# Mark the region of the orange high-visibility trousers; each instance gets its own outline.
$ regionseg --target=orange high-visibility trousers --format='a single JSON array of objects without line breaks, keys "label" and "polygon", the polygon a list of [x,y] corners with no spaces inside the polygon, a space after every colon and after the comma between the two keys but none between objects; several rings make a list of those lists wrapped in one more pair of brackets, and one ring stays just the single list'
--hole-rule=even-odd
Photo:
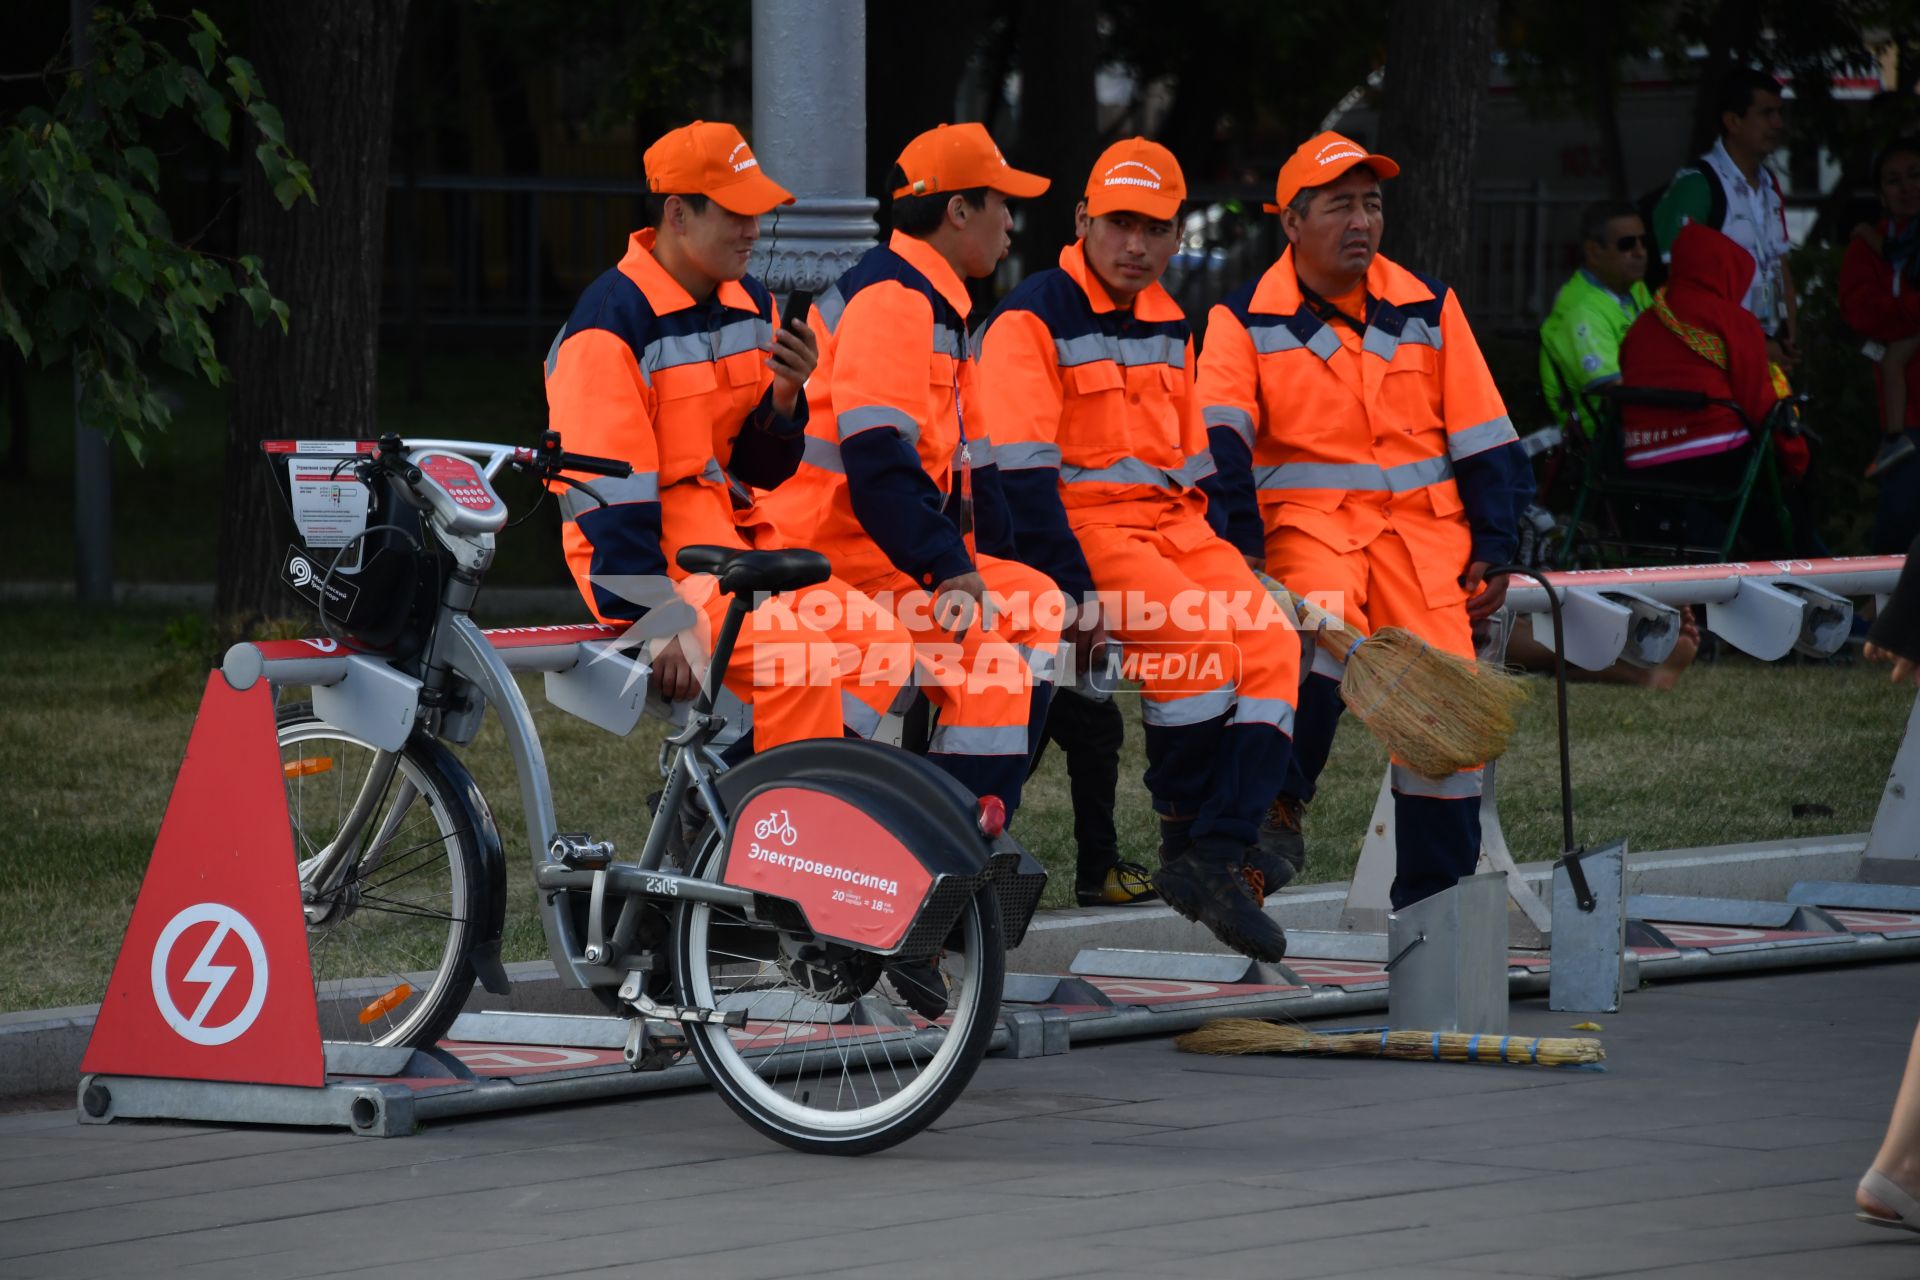
[{"label": "orange high-visibility trousers", "polygon": [[[837,578],[774,597],[746,616],[724,678],[725,687],[751,707],[756,752],[804,738],[841,738],[844,725],[869,738],[913,675],[913,649],[906,627],[876,603]],[[698,652],[693,666],[703,673],[732,597],[718,592],[711,575],[696,575],[678,585],[681,597],[700,611],[700,621],[682,637]]]}]

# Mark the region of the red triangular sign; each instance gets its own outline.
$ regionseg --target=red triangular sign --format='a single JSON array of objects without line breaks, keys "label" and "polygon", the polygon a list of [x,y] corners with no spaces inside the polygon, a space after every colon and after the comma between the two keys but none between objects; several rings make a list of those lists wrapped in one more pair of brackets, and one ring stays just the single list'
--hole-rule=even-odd
[{"label": "red triangular sign", "polygon": [[270,689],[264,680],[244,691],[234,691],[217,671],[211,673],[148,869],[82,1064],[83,1072],[307,1086],[324,1085],[325,1069]]}]

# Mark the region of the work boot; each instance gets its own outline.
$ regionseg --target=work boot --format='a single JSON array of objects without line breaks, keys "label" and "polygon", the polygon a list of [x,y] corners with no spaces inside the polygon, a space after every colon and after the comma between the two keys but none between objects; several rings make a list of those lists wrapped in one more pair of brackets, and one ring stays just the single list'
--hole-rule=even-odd
[{"label": "work boot", "polygon": [[1124,905],[1154,901],[1158,896],[1152,888],[1148,869],[1136,863],[1119,861],[1106,871],[1102,880],[1092,885],[1077,885],[1076,895],[1079,906]]},{"label": "work boot", "polygon": [[1268,896],[1276,893],[1293,879],[1295,872],[1294,866],[1283,857],[1264,850],[1257,845],[1247,849],[1241,870],[1243,879],[1256,904],[1263,907]]},{"label": "work boot", "polygon": [[1190,817],[1171,817],[1162,814],[1159,818],[1161,834],[1158,856],[1163,867],[1183,855],[1189,846],[1191,838],[1190,833],[1194,819]]},{"label": "work boot", "polygon": [[1280,796],[1267,809],[1267,814],[1260,824],[1260,835],[1246,856],[1246,867],[1261,877],[1261,889],[1253,890],[1256,899],[1280,890],[1308,865],[1308,845],[1300,830],[1300,820],[1306,816],[1306,805],[1291,796]]},{"label": "work boot", "polygon": [[894,992],[909,1008],[931,1023],[946,1015],[950,992],[944,972],[939,967],[940,955],[921,960],[893,962],[885,967],[884,973]]},{"label": "work boot", "polygon": [[1231,840],[1212,835],[1193,842],[1185,853],[1162,867],[1153,877],[1154,887],[1178,914],[1203,925],[1232,950],[1258,960],[1276,962],[1285,958],[1286,940],[1283,929],[1259,908],[1242,874],[1248,849]]}]

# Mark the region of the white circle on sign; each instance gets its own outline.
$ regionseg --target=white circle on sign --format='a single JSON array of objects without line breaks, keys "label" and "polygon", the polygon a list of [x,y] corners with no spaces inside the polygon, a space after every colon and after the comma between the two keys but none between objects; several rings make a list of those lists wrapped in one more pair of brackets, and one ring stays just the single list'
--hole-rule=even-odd
[{"label": "white circle on sign", "polygon": [[[269,983],[268,961],[262,941],[251,923],[237,911],[223,904],[207,902],[188,907],[172,917],[156,942],[151,964],[151,985],[160,1014],[174,1031],[192,1043],[210,1047],[229,1043],[250,1029],[264,1005]],[[229,932],[240,936],[251,960],[251,989],[243,1009],[227,1023],[208,1026],[205,1020],[234,976],[234,966],[213,963]],[[184,931],[195,925],[210,922],[216,926],[183,977],[185,982],[203,984],[204,992],[190,1014],[183,1014],[173,998],[167,975],[172,950]]]}]

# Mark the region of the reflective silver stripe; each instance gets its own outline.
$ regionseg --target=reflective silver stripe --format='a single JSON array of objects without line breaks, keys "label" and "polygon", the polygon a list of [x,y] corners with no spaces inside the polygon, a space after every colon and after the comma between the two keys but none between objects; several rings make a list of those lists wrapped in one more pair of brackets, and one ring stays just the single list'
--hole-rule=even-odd
[{"label": "reflective silver stripe", "polygon": [[996,462],[1002,471],[1047,467],[1059,468],[1061,464],[1061,452],[1056,444],[1034,441],[998,445],[995,450]]},{"label": "reflective silver stripe", "polygon": [[1180,369],[1185,366],[1185,341],[1166,334],[1129,338],[1115,338],[1094,332],[1069,339],[1055,339],[1056,356],[1059,366],[1070,367],[1106,360],[1128,367],[1138,367],[1160,363]]},{"label": "reflective silver stripe", "polygon": [[1292,463],[1254,468],[1256,488],[1265,491],[1328,489],[1363,491],[1408,492],[1448,478],[1452,475],[1451,461],[1443,455],[1382,469],[1374,464]]},{"label": "reflective silver stripe", "polygon": [[549,378],[553,376],[557,363],[557,359],[560,348],[567,335],[567,326],[564,322],[556,333],[544,362],[545,376]]},{"label": "reflective silver stripe", "polygon": [[830,333],[836,329],[847,304],[845,298],[836,286],[831,286],[815,299],[815,305],[825,326]]},{"label": "reflective silver stripe", "polygon": [[1288,326],[1275,324],[1248,330],[1257,354],[1272,354],[1301,349],[1303,345]]},{"label": "reflective silver stripe", "polygon": [[1123,363],[1131,367],[1162,364],[1175,368],[1185,368],[1185,341],[1170,334],[1159,334],[1145,337],[1121,338],[1118,343]]},{"label": "reflective silver stripe", "polygon": [[715,457],[708,457],[698,477],[699,480],[726,486],[729,482],[730,478]]},{"label": "reflective silver stripe", "polygon": [[1378,328],[1369,325],[1364,334],[1363,353],[1375,355],[1384,360],[1391,361],[1398,347],[1400,339]]},{"label": "reflective silver stripe", "polygon": [[1056,669],[1060,659],[1059,650],[1052,648],[1040,648],[1024,645],[1016,645],[1016,649],[1021,655],[1036,682],[1051,682],[1055,679]]},{"label": "reflective silver stripe", "polygon": [[1059,366],[1070,367],[1114,358],[1114,354],[1105,335],[1094,333],[1068,339],[1055,338],[1056,358]]},{"label": "reflective silver stripe", "polygon": [[1392,790],[1405,795],[1444,799],[1468,799],[1480,797],[1483,790],[1484,772],[1480,769],[1465,770],[1441,779],[1429,778],[1397,763],[1390,766],[1390,783]]},{"label": "reflective silver stripe", "polygon": [[1295,710],[1293,706],[1282,699],[1253,699],[1242,697],[1236,701],[1230,724],[1271,724],[1290,737],[1293,733]]},{"label": "reflective silver stripe", "polygon": [[810,434],[804,437],[802,457],[803,462],[836,474],[845,474],[845,468],[838,445],[833,442],[820,439]]},{"label": "reflective silver stripe", "polygon": [[[589,481],[595,491],[610,505],[659,501],[658,472],[637,472],[626,478],[602,477]],[[577,520],[582,513],[599,508],[599,503],[580,488],[568,487],[560,494],[560,506],[564,520]]]},{"label": "reflective silver stripe", "polygon": [[842,695],[843,722],[863,738],[872,738],[881,725],[881,715],[854,695],[843,690]]},{"label": "reflective silver stripe", "polygon": [[1399,343],[1407,345],[1422,345],[1438,350],[1442,348],[1442,337],[1438,328],[1419,318],[1407,318],[1399,336]]},{"label": "reflective silver stripe", "polygon": [[949,326],[936,322],[933,337],[933,349],[936,354],[944,354],[957,359],[964,358],[968,350],[967,338],[964,333]]},{"label": "reflective silver stripe", "polygon": [[755,350],[772,338],[771,322],[761,317],[753,317],[727,323],[709,333],[680,335],[658,338],[644,346],[640,364],[647,373],[689,364],[717,361],[729,356]]},{"label": "reflective silver stripe", "polygon": [[1137,457],[1125,457],[1098,469],[1062,464],[1060,472],[1062,482],[1070,484],[1102,483],[1147,485],[1162,488],[1193,488],[1198,480],[1214,473],[1215,468],[1210,451],[1204,451],[1186,460],[1181,467],[1171,469],[1155,466]]},{"label": "reflective silver stripe", "polygon": [[1229,682],[1212,691],[1187,695],[1165,700],[1142,698],[1142,724],[1165,727],[1176,727],[1196,724],[1225,715],[1234,703],[1234,686]]},{"label": "reflective silver stripe", "polygon": [[932,736],[928,748],[929,754],[942,754],[976,756],[999,755],[1025,755],[1028,751],[1026,726],[1022,725],[993,727],[952,726],[941,723]]},{"label": "reflective silver stripe", "polygon": [[910,415],[898,409],[883,405],[859,406],[840,413],[836,417],[839,440],[843,442],[859,432],[877,427],[892,426],[910,443],[918,441],[920,428]]},{"label": "reflective silver stripe", "polygon": [[1250,413],[1237,407],[1221,405],[1210,405],[1203,408],[1203,421],[1207,427],[1226,427],[1235,431],[1252,451],[1256,426]]},{"label": "reflective silver stripe", "polygon": [[1385,474],[1388,489],[1396,493],[1408,492],[1451,478],[1453,471],[1451,460],[1447,456],[1439,455],[1434,457],[1397,465],[1386,469]]},{"label": "reflective silver stripe", "polygon": [[1448,452],[1453,459],[1462,459],[1518,440],[1517,433],[1508,416],[1504,415],[1448,435]]},{"label": "reflective silver stripe", "polygon": [[1342,348],[1341,340],[1331,326],[1323,323],[1321,328],[1305,344],[1307,349],[1324,361],[1328,361]]},{"label": "reflective silver stripe", "polygon": [[956,472],[960,470],[963,464],[977,468],[996,464],[997,449],[989,437],[969,438],[965,443],[965,458],[963,459],[961,449],[956,449],[953,458],[953,468]]}]

